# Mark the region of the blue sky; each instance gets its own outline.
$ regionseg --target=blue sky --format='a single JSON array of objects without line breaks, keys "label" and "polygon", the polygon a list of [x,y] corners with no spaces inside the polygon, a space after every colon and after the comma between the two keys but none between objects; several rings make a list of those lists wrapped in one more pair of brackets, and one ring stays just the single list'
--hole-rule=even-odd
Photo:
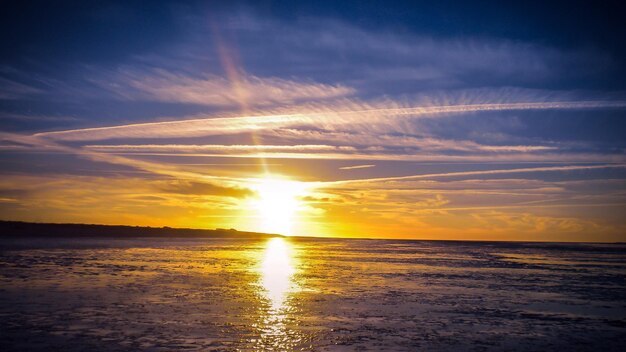
[{"label": "blue sky", "polygon": [[316,190],[302,199],[300,234],[425,238],[566,240],[623,240],[624,181],[626,51],[620,43],[625,33],[619,2],[526,2],[514,4],[495,2],[325,2],[100,2],[92,4],[31,2],[5,6],[1,16],[0,93],[0,216],[5,219],[96,222],[256,229],[245,204],[256,195],[248,180],[266,172],[309,183]]}]

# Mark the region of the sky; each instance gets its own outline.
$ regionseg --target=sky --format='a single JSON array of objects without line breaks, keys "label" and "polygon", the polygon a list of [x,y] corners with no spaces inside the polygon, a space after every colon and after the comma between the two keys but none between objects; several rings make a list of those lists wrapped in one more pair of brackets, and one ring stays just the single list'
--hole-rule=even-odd
[{"label": "sky", "polygon": [[252,230],[299,235],[421,239],[558,241],[626,241],[626,47],[622,44],[626,31],[619,2],[533,1],[514,2],[406,1],[280,2],[135,1],[59,2],[27,1],[3,4],[0,19],[0,219],[45,222],[69,222]]}]

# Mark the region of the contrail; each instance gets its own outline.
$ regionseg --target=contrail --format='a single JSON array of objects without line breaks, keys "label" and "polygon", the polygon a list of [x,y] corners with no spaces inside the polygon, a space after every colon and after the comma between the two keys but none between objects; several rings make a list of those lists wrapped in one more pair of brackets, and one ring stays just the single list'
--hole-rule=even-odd
[{"label": "contrail", "polygon": [[471,171],[443,173],[424,174],[403,176],[387,177],[347,180],[334,181],[324,182],[320,182],[320,184],[332,186],[333,185],[339,185],[357,183],[368,183],[394,181],[418,179],[438,178],[443,177],[456,177],[482,175],[503,174],[519,173],[540,172],[570,171],[575,170],[586,170],[612,168],[625,168],[626,164],[606,164],[602,165],[578,166],[575,165],[569,166],[540,167],[532,168],[500,169],[493,170]]},{"label": "contrail", "polygon": [[195,119],[131,124],[105,127],[77,129],[37,133],[33,136],[58,140],[73,141],[101,140],[116,138],[154,138],[207,136],[273,129],[301,124],[310,125],[324,124],[331,125],[339,125],[382,122],[391,117],[423,117],[434,114],[475,112],[482,111],[521,110],[622,108],[626,107],[626,101],[579,101],[577,102],[541,102],[519,103],[455,105],[440,106],[379,108],[348,110],[341,111],[339,106],[335,111],[331,105],[327,111],[319,111],[303,113],[224,117],[206,117]]}]

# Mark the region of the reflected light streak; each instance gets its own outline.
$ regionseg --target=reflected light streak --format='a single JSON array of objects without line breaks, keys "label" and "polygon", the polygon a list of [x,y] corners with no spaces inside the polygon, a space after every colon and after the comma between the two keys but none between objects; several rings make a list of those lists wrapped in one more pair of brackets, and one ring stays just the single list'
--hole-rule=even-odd
[{"label": "reflected light streak", "polygon": [[264,259],[261,267],[262,281],[262,285],[266,293],[266,298],[271,302],[271,310],[275,313],[285,308],[284,302],[287,294],[292,286],[292,277],[295,271],[291,261],[291,251],[285,240],[281,238],[273,238],[268,241]]},{"label": "reflected light streak", "polygon": [[292,261],[293,257],[292,249],[289,243],[283,238],[275,238],[268,240],[260,270],[263,295],[269,303],[265,311],[260,330],[260,339],[256,349],[265,350],[292,350],[303,342],[303,336],[295,330],[289,329],[287,323],[289,314],[295,314],[288,298],[297,286],[294,281],[295,267]]}]

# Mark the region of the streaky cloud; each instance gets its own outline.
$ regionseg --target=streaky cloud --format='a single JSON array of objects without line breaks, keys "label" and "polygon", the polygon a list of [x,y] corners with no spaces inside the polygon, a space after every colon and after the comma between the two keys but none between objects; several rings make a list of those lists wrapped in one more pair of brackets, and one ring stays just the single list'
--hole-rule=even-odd
[{"label": "streaky cloud", "polygon": [[626,168],[626,164],[606,164],[604,165],[574,165],[562,166],[542,167],[520,168],[472,171],[440,173],[411,175],[361,179],[333,181],[322,183],[325,185],[342,185],[358,183],[370,183],[396,181],[450,177],[478,176],[504,174],[524,173],[543,172],[557,172],[583,170],[588,170],[614,168]]},{"label": "streaky cloud", "polygon": [[[96,84],[105,89],[114,86],[112,93],[126,100],[144,100],[194,104],[223,107],[256,106],[272,105],[278,103],[291,103],[308,100],[322,100],[349,96],[355,94],[355,89],[342,85],[332,85],[313,82],[302,82],[274,77],[259,77],[241,72],[236,82],[218,75],[198,74],[193,76],[176,73],[162,69],[152,69],[144,70],[128,67],[117,71],[105,79],[91,80]],[[117,82],[112,86],[111,81]]]},{"label": "streaky cloud", "polygon": [[123,138],[158,138],[206,136],[266,130],[298,125],[327,126],[338,126],[365,124],[389,123],[389,119],[401,117],[414,118],[421,118],[438,115],[488,111],[519,110],[582,109],[626,108],[626,101],[573,101],[571,102],[541,102],[461,105],[410,107],[398,107],[372,106],[368,109],[347,111],[341,110],[341,106],[328,108],[315,112],[271,115],[201,118],[185,120],[141,123],[106,127],[87,128],[70,130],[38,133],[34,136],[63,141],[87,141]]},{"label": "streaky cloud", "polygon": [[357,148],[350,146],[318,145],[188,145],[156,144],[154,145],[86,145],[85,148],[102,152],[129,152],[140,151],[138,152],[171,153],[174,155],[178,152],[183,153],[199,153],[222,152],[226,153],[233,152],[257,152],[261,151],[282,152],[314,152],[345,151],[354,152]]},{"label": "streaky cloud", "polygon": [[363,165],[358,165],[341,167],[338,169],[343,170],[347,170],[360,169],[371,168],[377,166],[373,164],[365,164]]}]

